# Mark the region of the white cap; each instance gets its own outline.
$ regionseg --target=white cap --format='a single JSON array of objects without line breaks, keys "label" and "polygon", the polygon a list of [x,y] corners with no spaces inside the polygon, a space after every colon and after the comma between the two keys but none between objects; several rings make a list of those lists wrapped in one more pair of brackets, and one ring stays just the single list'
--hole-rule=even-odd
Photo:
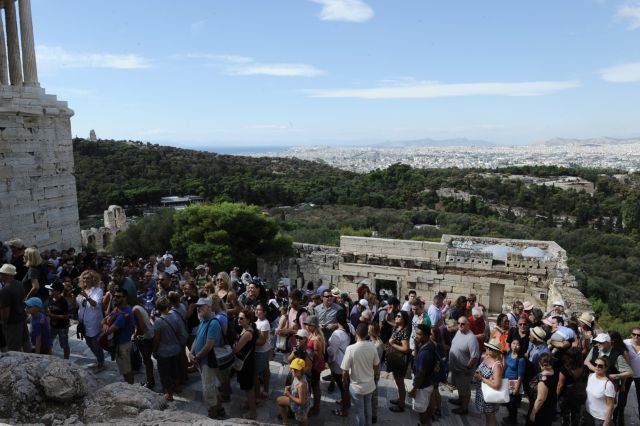
[{"label": "white cap", "polygon": [[593,340],[594,342],[603,343],[607,342],[611,342],[611,339],[609,334],[605,333],[600,333],[602,334],[598,334]]},{"label": "white cap", "polygon": [[564,303],[562,301],[558,300],[557,300],[552,303],[553,306],[557,306],[564,307]]},{"label": "white cap", "polygon": [[358,303],[363,306],[367,308],[368,308],[369,304],[368,306],[368,301],[365,299],[360,299]]}]

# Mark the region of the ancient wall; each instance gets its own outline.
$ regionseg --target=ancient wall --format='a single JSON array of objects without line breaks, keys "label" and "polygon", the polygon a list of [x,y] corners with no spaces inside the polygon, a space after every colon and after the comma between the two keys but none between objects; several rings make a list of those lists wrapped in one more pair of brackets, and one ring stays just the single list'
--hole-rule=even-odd
[{"label": "ancient wall", "polygon": [[112,244],[115,238],[118,233],[127,229],[126,215],[124,210],[122,207],[115,205],[111,205],[104,212],[104,226],[97,228],[93,227],[89,229],[81,231],[82,247],[90,247],[96,250],[107,249],[110,244]]},{"label": "ancient wall", "polygon": [[41,87],[11,86],[2,85],[0,89],[0,239],[20,238],[28,245],[37,245],[40,249],[80,247],[80,233],[71,137],[70,118],[73,114],[65,102],[58,101],[55,96],[46,94]]},{"label": "ancient wall", "polygon": [[[563,300],[570,310],[582,311],[591,309],[589,303],[576,287],[575,278],[568,272],[566,252],[553,241],[532,241],[444,235],[439,243],[359,237],[341,237],[340,248],[299,244],[294,244],[296,255],[277,265],[262,263],[261,273],[274,282],[284,276],[298,282],[298,286],[305,282],[319,278],[338,287],[343,291],[355,294],[357,286],[364,280],[370,283],[374,291],[388,289],[402,299],[411,289],[427,300],[431,300],[438,292],[445,291],[452,300],[462,295],[477,294],[479,302],[494,312],[502,312],[516,300],[532,302],[536,306],[546,307],[556,300]],[[489,252],[477,247],[489,247]]]},{"label": "ancient wall", "polygon": [[282,278],[289,278],[292,286],[294,285],[298,288],[302,288],[307,282],[312,281],[317,282],[320,278],[325,283],[335,286],[339,283],[339,273],[338,269],[339,259],[339,250],[337,247],[299,243],[293,243],[294,256],[283,259],[279,262],[267,262],[262,259],[258,259],[258,275],[264,278],[269,282],[276,283]]}]

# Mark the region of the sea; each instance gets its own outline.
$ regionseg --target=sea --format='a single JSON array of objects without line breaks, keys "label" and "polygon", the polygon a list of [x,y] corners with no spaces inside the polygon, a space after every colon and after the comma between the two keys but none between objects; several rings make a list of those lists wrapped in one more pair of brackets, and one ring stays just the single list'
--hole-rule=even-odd
[{"label": "sea", "polygon": [[290,146],[260,145],[255,146],[196,146],[184,147],[186,148],[227,155],[246,155],[251,154],[274,153],[279,153],[284,152],[293,147]]}]

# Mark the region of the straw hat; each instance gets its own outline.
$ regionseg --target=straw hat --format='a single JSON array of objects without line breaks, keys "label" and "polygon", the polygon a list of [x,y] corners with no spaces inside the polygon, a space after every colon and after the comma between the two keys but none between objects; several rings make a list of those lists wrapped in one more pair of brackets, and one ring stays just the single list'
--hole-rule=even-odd
[{"label": "straw hat", "polygon": [[485,347],[494,350],[498,352],[502,352],[502,344],[500,340],[494,338],[489,341],[489,342],[484,344]]}]

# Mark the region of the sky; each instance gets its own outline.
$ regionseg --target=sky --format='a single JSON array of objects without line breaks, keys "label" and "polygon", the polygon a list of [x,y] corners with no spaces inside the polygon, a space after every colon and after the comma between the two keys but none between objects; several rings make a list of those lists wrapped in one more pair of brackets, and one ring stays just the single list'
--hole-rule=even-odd
[{"label": "sky", "polygon": [[40,85],[73,108],[72,135],[86,138],[94,128],[99,138],[136,140],[187,147],[343,145],[424,139],[470,138],[511,145],[537,142],[551,138],[640,137],[640,0],[531,0],[527,1],[393,0],[140,0],[125,2],[79,0],[31,0]]}]

